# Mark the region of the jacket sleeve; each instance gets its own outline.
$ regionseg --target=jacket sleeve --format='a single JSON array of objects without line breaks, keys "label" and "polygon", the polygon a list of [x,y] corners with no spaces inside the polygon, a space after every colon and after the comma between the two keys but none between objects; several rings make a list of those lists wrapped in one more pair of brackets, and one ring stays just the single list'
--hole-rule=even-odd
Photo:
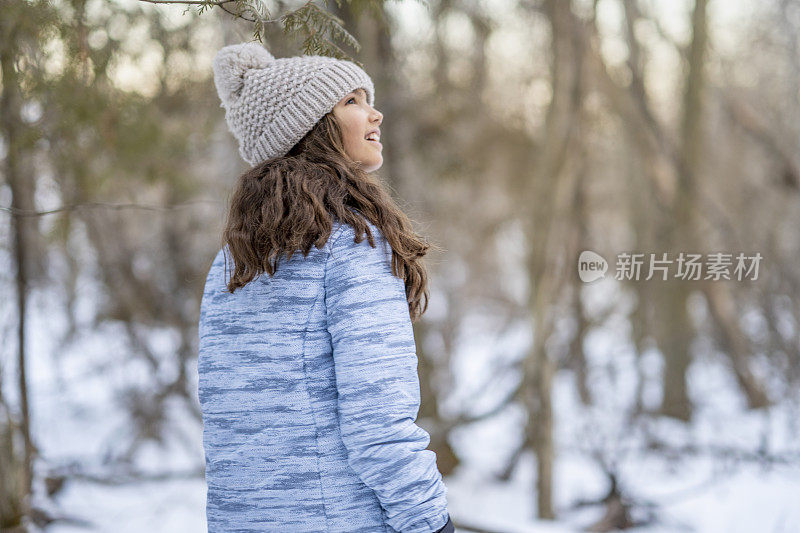
[{"label": "jacket sleeve", "polygon": [[365,234],[361,243],[354,243],[354,229],[343,223],[331,238],[331,247],[325,270],[325,294],[328,330],[331,336],[338,400],[338,415],[342,439],[347,451],[349,464],[365,484],[374,491],[384,511],[388,525],[401,533],[430,533],[440,530],[448,521],[446,489],[437,465],[435,452],[426,449],[430,441],[430,434],[415,424],[420,404],[420,389],[417,368],[418,362],[403,280],[391,273],[391,248],[377,227],[370,223],[375,248],[371,247]]}]

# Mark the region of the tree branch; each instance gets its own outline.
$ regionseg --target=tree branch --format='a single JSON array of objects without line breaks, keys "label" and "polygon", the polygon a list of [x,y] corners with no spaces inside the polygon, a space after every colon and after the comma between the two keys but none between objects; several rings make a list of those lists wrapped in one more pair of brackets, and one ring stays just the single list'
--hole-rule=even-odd
[{"label": "tree branch", "polygon": [[209,199],[200,199],[176,204],[163,206],[131,203],[115,204],[111,204],[99,202],[91,202],[66,205],[54,209],[43,211],[30,210],[11,207],[0,206],[0,212],[8,212],[13,217],[23,217],[42,216],[62,212],[78,210],[88,208],[127,209],[138,209],[154,211],[167,211],[176,209],[199,203],[207,203],[218,204],[222,201]]}]

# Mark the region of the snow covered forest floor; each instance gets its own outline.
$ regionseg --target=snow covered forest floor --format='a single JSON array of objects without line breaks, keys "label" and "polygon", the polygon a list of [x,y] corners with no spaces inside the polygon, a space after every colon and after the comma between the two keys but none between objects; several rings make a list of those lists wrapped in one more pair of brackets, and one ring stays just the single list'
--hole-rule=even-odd
[{"label": "snow covered forest floor", "polygon": [[[797,394],[793,400],[765,411],[745,412],[734,382],[722,360],[711,355],[698,358],[690,369],[690,392],[697,402],[693,422],[688,425],[665,419],[629,424],[625,418],[635,383],[635,362],[626,350],[618,350],[612,358],[601,355],[614,336],[594,338],[590,352],[596,405],[589,409],[578,402],[571,372],[561,372],[553,385],[557,435],[554,492],[558,521],[535,521],[534,456],[525,454],[507,484],[494,479],[521,435],[523,411],[510,407],[494,418],[456,431],[453,444],[464,463],[446,479],[451,514],[457,523],[484,530],[510,533],[579,531],[600,519],[606,510],[599,505],[579,506],[580,501],[598,501],[608,492],[608,481],[596,457],[615,472],[623,494],[633,500],[632,519],[643,520],[652,514],[655,522],[629,531],[666,532],[800,532],[800,448]],[[35,430],[47,466],[82,464],[98,475],[108,475],[109,468],[99,461],[125,456],[127,423],[119,406],[119,391],[149,374],[124,356],[124,347],[115,343],[124,337],[110,328],[101,329],[56,355],[53,344],[63,326],[63,317],[53,316],[43,295],[37,294],[35,310],[32,314],[31,384]],[[117,484],[99,483],[90,479],[67,482],[54,499],[59,510],[75,519],[75,524],[50,524],[47,533],[71,533],[80,531],[176,533],[205,531],[205,482],[195,474],[203,469],[202,430],[183,405],[175,405],[163,421],[169,436],[163,446],[148,441],[131,459],[131,471],[152,474],[155,479]],[[481,342],[476,336],[456,363],[458,386],[444,408],[452,408],[471,387],[470,376],[482,375]],[[167,362],[172,338],[167,335],[151,340]],[[171,472],[188,474],[176,479],[157,479]],[[646,373],[657,376],[656,356]],[[658,441],[661,449],[647,449],[647,443]],[[40,501],[44,487],[35,487]]]}]

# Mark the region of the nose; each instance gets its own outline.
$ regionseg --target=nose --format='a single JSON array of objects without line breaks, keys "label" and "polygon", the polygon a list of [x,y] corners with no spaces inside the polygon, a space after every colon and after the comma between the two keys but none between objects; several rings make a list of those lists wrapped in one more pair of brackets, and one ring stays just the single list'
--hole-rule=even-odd
[{"label": "nose", "polygon": [[373,108],[372,118],[372,122],[377,120],[378,125],[382,124],[383,118],[383,114],[377,110]]}]

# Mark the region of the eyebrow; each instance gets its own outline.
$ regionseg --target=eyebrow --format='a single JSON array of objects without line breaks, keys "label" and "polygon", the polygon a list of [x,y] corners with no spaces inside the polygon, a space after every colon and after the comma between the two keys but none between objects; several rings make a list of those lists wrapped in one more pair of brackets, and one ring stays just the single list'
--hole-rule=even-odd
[{"label": "eyebrow", "polygon": [[354,94],[361,93],[366,97],[366,92],[363,88],[359,88],[350,92],[350,94]]}]

